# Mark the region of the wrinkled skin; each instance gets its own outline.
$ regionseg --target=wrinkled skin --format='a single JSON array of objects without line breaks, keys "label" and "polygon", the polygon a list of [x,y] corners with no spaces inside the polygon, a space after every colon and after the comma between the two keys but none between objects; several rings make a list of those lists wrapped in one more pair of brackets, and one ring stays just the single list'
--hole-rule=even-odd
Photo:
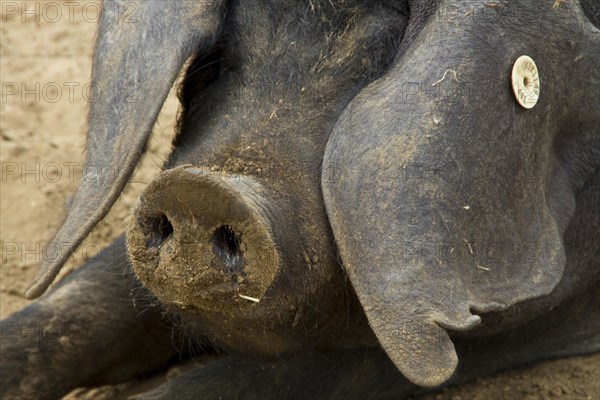
[{"label": "wrinkled skin", "polygon": [[[57,325],[94,324],[99,332],[117,332],[71,340],[61,331],[42,340],[23,340],[21,333],[3,336],[0,378],[3,398],[56,398],[75,387],[120,382],[162,369],[178,358],[181,341],[190,339],[198,346],[214,346],[229,353],[220,360],[190,372],[146,394],[144,398],[399,398],[442,383],[458,383],[537,360],[600,350],[598,272],[600,268],[600,161],[598,52],[598,10],[591,5],[512,2],[497,9],[460,1],[409,3],[342,2],[334,11],[329,2],[287,5],[260,1],[185,3],[171,15],[188,18],[183,28],[166,24],[154,28],[173,30],[168,36],[148,34],[140,25],[120,31],[101,24],[94,71],[96,82],[132,74],[148,95],[143,102],[118,108],[102,103],[91,111],[87,163],[113,162],[123,167],[117,180],[99,177],[99,191],[81,187],[72,202],[68,219],[58,235],[83,237],[111,205],[139,157],[153,121],[138,112],[156,113],[187,54],[197,50],[180,93],[184,108],[174,150],[163,173],[146,189],[133,215],[126,246],[123,237],[31,305],[2,323],[3,327],[40,326],[52,333]],[[532,110],[519,109],[510,90],[510,67],[520,54],[530,54],[540,69],[541,99]],[[101,69],[100,60],[109,55],[118,32],[120,43],[146,36],[153,50],[170,54],[153,63],[126,46],[113,56],[119,68]],[[426,251],[414,252],[414,244],[462,246],[462,255],[445,264]],[[28,296],[37,297],[61,262],[44,267]],[[235,284],[219,285],[216,294],[195,296],[218,279],[233,279]],[[257,289],[258,304],[238,296],[246,288]],[[486,95],[467,90],[465,82],[484,83]],[[267,260],[262,276],[251,262],[254,256]],[[450,177],[432,174],[450,165],[458,171]],[[241,267],[234,261],[239,245],[246,260]],[[338,266],[329,219],[344,268]],[[211,236],[220,225],[234,228],[223,235]],[[165,37],[172,37],[175,48],[165,48]],[[157,71],[164,71],[163,80],[154,82]],[[439,17],[449,9],[455,17]]]}]

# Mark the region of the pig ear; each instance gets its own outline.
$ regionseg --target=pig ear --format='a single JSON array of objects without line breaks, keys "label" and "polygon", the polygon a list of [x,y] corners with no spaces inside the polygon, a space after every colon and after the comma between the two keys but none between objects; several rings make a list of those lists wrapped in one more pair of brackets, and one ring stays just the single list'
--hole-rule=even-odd
[{"label": "pig ear", "polygon": [[[404,181],[393,171],[401,161],[403,152],[414,151],[394,147],[396,161],[372,150],[367,163],[351,152],[358,140],[334,138],[334,143],[329,141],[324,163],[322,185],[327,212],[344,267],[371,326],[381,345],[403,375],[413,383],[427,387],[440,385],[452,377],[459,361],[448,331],[465,331],[476,327],[480,322],[480,316],[471,314],[505,310],[512,305],[550,293],[561,278],[565,260],[564,249],[557,226],[544,203],[544,192],[534,187],[529,193],[519,189],[519,193],[532,200],[524,203],[512,202],[516,195],[505,197],[481,191],[478,199],[477,193],[468,193],[471,179],[449,183]],[[367,114],[355,113],[351,116],[356,119],[336,132],[348,133],[361,117]],[[424,148],[424,154],[441,154],[446,147]],[[346,153],[355,163],[349,168],[340,160]],[[471,206],[465,205],[463,196],[471,198]],[[491,181],[490,175],[476,181]],[[516,179],[513,186],[522,186]]]},{"label": "pig ear", "polygon": [[[405,101],[405,82],[424,82],[422,87],[436,83],[438,60],[444,64],[452,42],[446,46],[438,44],[455,35],[453,26],[436,23],[428,25],[426,40],[415,40],[407,57],[401,59],[381,78],[364,89],[348,104],[333,128],[324,153],[321,185],[327,213],[344,267],[371,326],[384,350],[406,378],[421,386],[437,386],[452,377],[459,359],[448,332],[470,330],[480,323],[480,317],[472,314],[501,311],[524,301],[549,294],[561,279],[565,264],[565,252],[562,236],[574,209],[574,191],[569,177],[554,157],[551,140],[560,130],[557,120],[539,118],[551,112],[552,101],[539,105],[528,113],[520,112],[504,77],[496,75],[496,66],[506,62],[506,70],[510,71],[510,57],[502,54],[492,55],[487,59],[470,52],[479,46],[466,40],[451,55],[464,59],[478,58],[483,64],[461,64],[462,76],[483,78],[495,104],[476,100],[455,81],[445,83],[445,89],[434,96],[424,96],[417,101]],[[548,71],[554,81],[560,81],[561,72]],[[567,92],[567,87],[556,87],[554,93]]]},{"label": "pig ear", "polygon": [[51,241],[64,251],[54,260],[42,262],[39,273],[26,293],[27,298],[32,299],[40,296],[47,288],[71,254],[93,228],[108,212],[122,191],[140,158],[159,112],[182,66],[193,51],[208,51],[217,39],[223,14],[223,0],[189,1],[149,1],[123,2],[111,0],[104,0],[94,56],[92,96],[88,120],[89,127],[84,168],[84,177],[71,201],[66,220]]}]

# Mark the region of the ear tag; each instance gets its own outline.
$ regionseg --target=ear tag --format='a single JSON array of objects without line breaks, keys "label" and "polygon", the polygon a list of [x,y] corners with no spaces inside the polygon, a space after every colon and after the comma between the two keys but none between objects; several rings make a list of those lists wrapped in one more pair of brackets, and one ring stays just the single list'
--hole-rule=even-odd
[{"label": "ear tag", "polygon": [[518,58],[513,65],[511,81],[513,92],[518,103],[525,109],[530,109],[534,107],[539,99],[540,91],[540,84],[537,66],[535,63],[529,56],[523,55]]}]

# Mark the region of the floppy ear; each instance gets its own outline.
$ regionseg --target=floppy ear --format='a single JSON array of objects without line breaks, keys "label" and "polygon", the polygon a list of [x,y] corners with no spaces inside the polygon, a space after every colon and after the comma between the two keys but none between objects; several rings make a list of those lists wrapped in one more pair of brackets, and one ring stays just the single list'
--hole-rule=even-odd
[{"label": "floppy ear", "polygon": [[191,53],[207,51],[214,43],[219,32],[223,14],[224,0],[145,1],[127,2],[125,6],[119,0],[104,0],[93,63],[93,95],[88,120],[89,127],[84,168],[85,176],[71,200],[66,220],[53,239],[53,243],[69,245],[62,247],[64,252],[54,260],[42,262],[39,273],[26,293],[28,299],[39,297],[47,288],[71,254],[93,228],[107,213],[122,191],[140,158],[162,105],[182,66]]},{"label": "floppy ear", "polygon": [[[345,108],[328,142],[323,164],[322,187],[327,211],[345,268],[372,328],[389,357],[409,380],[423,386],[437,386],[451,377],[459,361],[448,332],[472,329],[481,321],[477,313],[503,310],[520,302],[549,294],[561,279],[566,258],[562,237],[575,209],[575,194],[600,166],[600,142],[597,129],[600,118],[600,77],[597,29],[587,22],[577,3],[562,3],[559,13],[548,4],[516,0],[500,10],[487,10],[484,4],[456,1],[443,2],[459,16],[469,16],[458,21],[442,18],[433,10],[429,19],[412,6],[404,50],[386,76],[367,87]],[[539,101],[531,110],[520,107],[513,94],[513,86],[524,82],[510,82],[513,63],[523,54],[533,57],[539,71]],[[416,27],[414,21],[426,21]]]}]

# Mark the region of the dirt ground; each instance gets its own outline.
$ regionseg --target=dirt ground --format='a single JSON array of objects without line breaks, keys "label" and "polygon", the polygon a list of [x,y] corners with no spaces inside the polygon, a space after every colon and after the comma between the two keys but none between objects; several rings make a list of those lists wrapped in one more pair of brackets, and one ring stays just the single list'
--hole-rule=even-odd
[{"label": "dirt ground", "polygon": [[[28,304],[22,293],[35,275],[44,247],[63,217],[63,204],[75,188],[80,175],[84,149],[92,51],[99,4],[93,1],[81,2],[28,2],[0,0],[1,7],[0,54],[0,76],[2,84],[2,100],[0,104],[0,122],[2,171],[0,221],[0,236],[2,243],[2,265],[0,271],[0,319],[6,317]],[[419,398],[423,400],[578,399],[600,399],[600,354],[541,363],[529,368],[502,374],[467,385],[447,389]],[[86,242],[62,271],[63,276],[124,230],[130,211],[139,193],[158,171],[169,150],[170,139],[174,130],[178,102],[172,92],[159,118],[148,153],[128,188],[105,220],[95,229]],[[139,383],[90,390],[78,390],[70,395],[69,399],[127,398],[140,390]]]}]

